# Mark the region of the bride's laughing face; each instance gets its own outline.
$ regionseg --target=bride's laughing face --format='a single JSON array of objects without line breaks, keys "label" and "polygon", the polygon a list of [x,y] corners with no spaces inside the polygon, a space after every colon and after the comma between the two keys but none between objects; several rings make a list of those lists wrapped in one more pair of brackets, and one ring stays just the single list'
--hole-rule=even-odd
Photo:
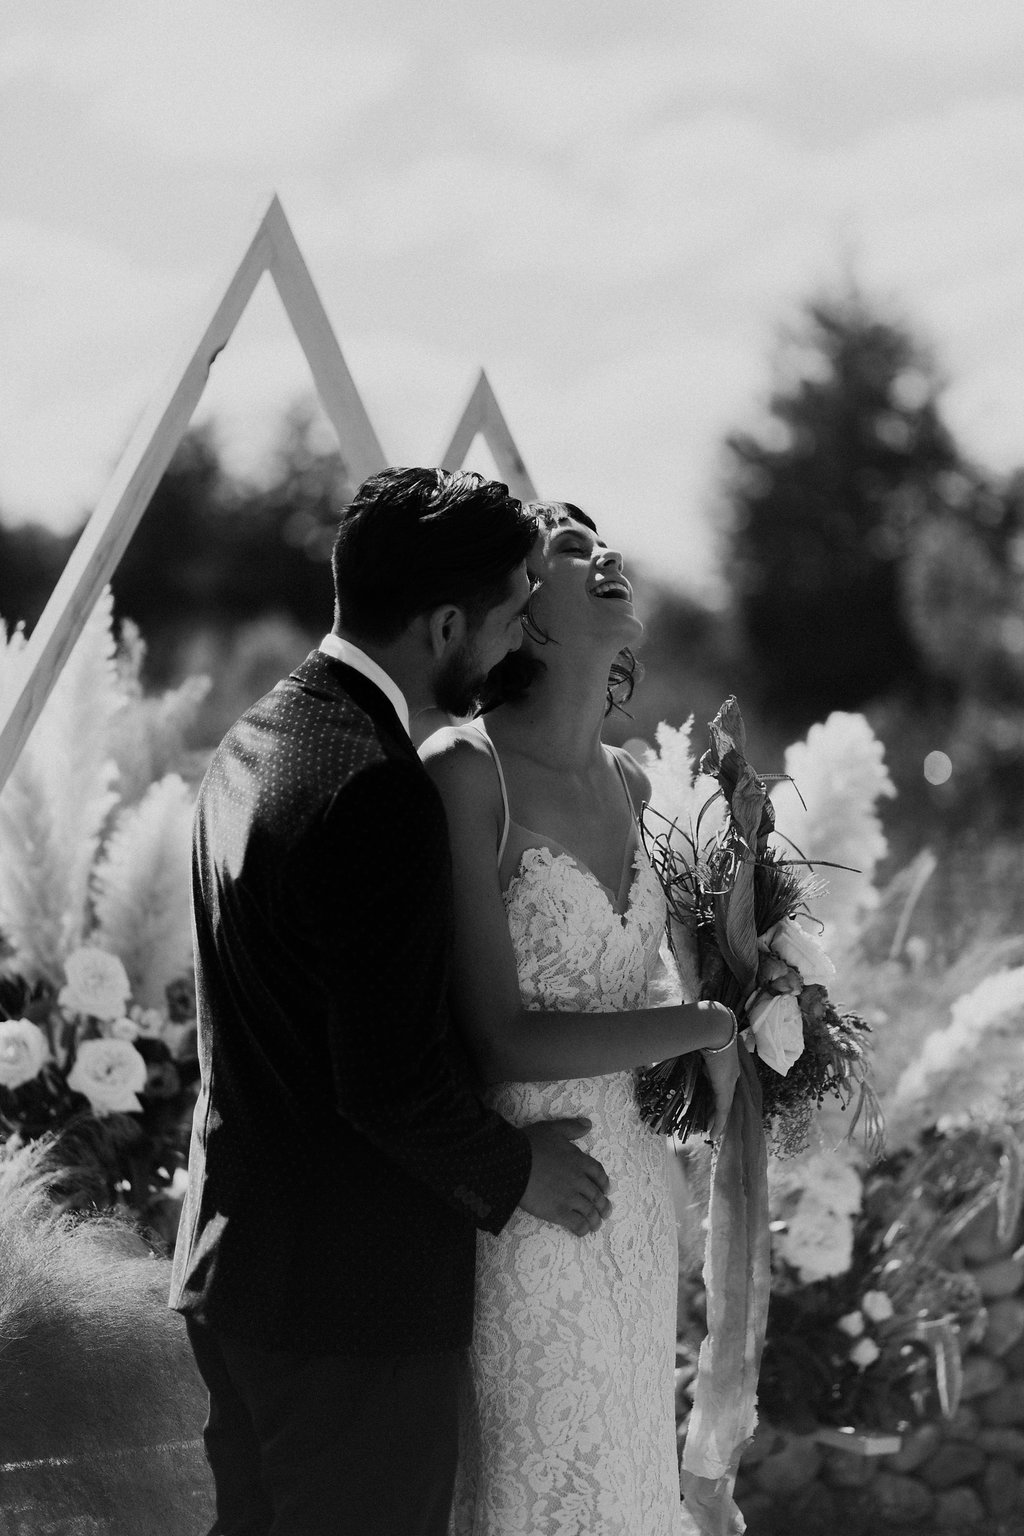
[{"label": "bride's laughing face", "polygon": [[532,632],[564,645],[582,642],[595,643],[617,650],[637,642],[644,628],[634,611],[631,586],[623,574],[621,554],[606,547],[595,531],[566,513],[542,530],[526,563],[533,587],[525,629],[528,643]]}]

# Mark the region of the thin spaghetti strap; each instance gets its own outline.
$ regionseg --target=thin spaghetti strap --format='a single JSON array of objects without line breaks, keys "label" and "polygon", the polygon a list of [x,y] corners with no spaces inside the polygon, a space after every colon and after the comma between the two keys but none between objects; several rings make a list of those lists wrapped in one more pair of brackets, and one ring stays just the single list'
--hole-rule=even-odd
[{"label": "thin spaghetti strap", "polygon": [[508,795],[504,776],[498,752],[481,721],[472,721],[472,725],[486,743],[496,769],[502,799],[503,813],[503,822],[502,831],[497,851],[497,861],[500,866],[508,840],[510,825],[510,815]]},{"label": "thin spaghetti strap", "polygon": [[618,753],[615,749],[610,749],[623,787],[630,810],[631,816],[635,824],[639,825],[632,794]]}]

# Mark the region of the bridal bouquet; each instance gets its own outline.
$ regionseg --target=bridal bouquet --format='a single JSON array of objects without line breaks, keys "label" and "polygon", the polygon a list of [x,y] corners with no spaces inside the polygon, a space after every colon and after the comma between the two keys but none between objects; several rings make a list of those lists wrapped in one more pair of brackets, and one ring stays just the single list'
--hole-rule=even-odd
[{"label": "bridal bouquet", "polygon": [[[680,1472],[686,1504],[703,1536],[744,1529],[733,1495],[739,1459],[756,1423],[756,1401],[771,1282],[766,1144],[793,1153],[806,1143],[813,1108],[830,1091],[845,1101],[859,1090],[858,1110],[867,1107],[869,1128],[877,1132],[878,1116],[866,1077],[862,1019],[839,1013],[827,996],[832,969],[814,935],[796,921],[814,892],[802,867],[771,844],[776,818],[765,784],[746,760],[745,731],[735,699],[729,698],[710,725],[711,744],[700,765],[714,789],[686,826],[670,820],[657,836],[646,830],[649,853],[666,895],[672,951],[693,993],[729,1005],[744,1032],[739,1075],[728,1121],[712,1162],[704,1271],[708,1315]],[[638,1085],[641,1113],[655,1129],[685,1137],[709,1125],[713,1096],[698,1052],[645,1070]],[[711,808],[722,810],[717,831],[704,831]]]},{"label": "bridal bouquet", "polygon": [[[711,742],[699,769],[719,786],[687,829],[669,820],[655,833],[651,819],[659,814],[648,806],[643,820],[648,851],[668,902],[671,946],[683,972],[694,963],[699,996],[727,1004],[737,1016],[743,1042],[753,1056],[761,1092],[762,1116],[772,1152],[791,1156],[808,1146],[814,1112],[828,1094],[853,1107],[851,1132],[863,1113],[868,1141],[880,1141],[881,1123],[876,1099],[867,1077],[865,1020],[835,1007],[827,990],[836,972],[816,934],[799,923],[820,887],[807,860],[787,858],[769,841],[775,831],[775,813],[764,782],[746,760],[745,728],[735,698],[729,698],[710,724]],[[645,1069],[639,1086],[642,1115],[654,1129],[684,1138],[708,1128],[714,1101],[699,1051]],[[726,812],[716,832],[704,833],[705,814],[720,799]]]}]

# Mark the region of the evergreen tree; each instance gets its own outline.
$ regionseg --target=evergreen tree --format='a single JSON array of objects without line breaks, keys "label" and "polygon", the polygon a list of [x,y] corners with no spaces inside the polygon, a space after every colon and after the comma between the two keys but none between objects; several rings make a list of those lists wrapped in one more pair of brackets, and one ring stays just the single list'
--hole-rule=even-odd
[{"label": "evergreen tree", "polygon": [[181,645],[197,631],[226,632],[267,615],[278,615],[319,636],[331,625],[330,553],[340,508],[352,493],[339,452],[315,443],[312,413],[304,406],[289,413],[267,485],[258,488],[236,483],[224,472],[210,427],[190,431],[182,441],[129,544],[112,582],[118,612],[132,617],[147,640],[146,680],[149,685],[163,685],[177,677]]},{"label": "evergreen tree", "polygon": [[111,579],[117,614],[129,617],[138,625],[146,641],[146,683],[165,686],[173,677],[178,641],[183,631],[210,617],[230,611],[236,577],[225,541],[223,524],[230,516],[237,493],[221,467],[212,429],[208,426],[190,430],[180,443]]},{"label": "evergreen tree", "polygon": [[11,631],[21,621],[29,631],[38,619],[67,561],[78,534],[61,535],[33,522],[9,526],[0,521],[0,618]]},{"label": "evergreen tree", "polygon": [[800,327],[783,348],[781,379],[770,400],[770,420],[761,434],[735,434],[728,439],[728,482],[732,511],[726,569],[763,692],[762,704],[789,726],[801,727],[833,708],[856,708],[880,694],[920,681],[927,671],[903,612],[900,569],[918,525],[944,511],[943,479],[959,471],[958,453],[937,409],[941,384],[930,356],[903,324],[876,315],[856,292],[808,304]]}]

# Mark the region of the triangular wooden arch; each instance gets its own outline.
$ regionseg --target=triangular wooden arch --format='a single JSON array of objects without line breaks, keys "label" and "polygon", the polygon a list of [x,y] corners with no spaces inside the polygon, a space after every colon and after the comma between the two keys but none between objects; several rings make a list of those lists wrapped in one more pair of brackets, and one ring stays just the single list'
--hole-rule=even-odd
[{"label": "triangular wooden arch", "polygon": [[502,479],[508,486],[513,496],[525,501],[538,500],[538,495],[485,372],[482,368],[451,439],[440,459],[440,467],[450,470],[461,468],[476,437],[481,436],[491,452]]},{"label": "triangular wooden arch", "polygon": [[[25,647],[20,680],[0,708],[0,787],[1,791],[88,617],[127,546],[194,412],[214,360],[229,340],[262,274],[269,271],[309,365],[320,401],[337,434],[342,455],[356,482],[384,468],[388,462],[348,369],[322,303],[276,194],[241,257],[216,292],[213,304],[179,364],[145,410]],[[443,461],[444,468],[460,468],[475,436],[481,432],[515,495],[534,500],[536,494],[486,377],[482,372]]]}]

